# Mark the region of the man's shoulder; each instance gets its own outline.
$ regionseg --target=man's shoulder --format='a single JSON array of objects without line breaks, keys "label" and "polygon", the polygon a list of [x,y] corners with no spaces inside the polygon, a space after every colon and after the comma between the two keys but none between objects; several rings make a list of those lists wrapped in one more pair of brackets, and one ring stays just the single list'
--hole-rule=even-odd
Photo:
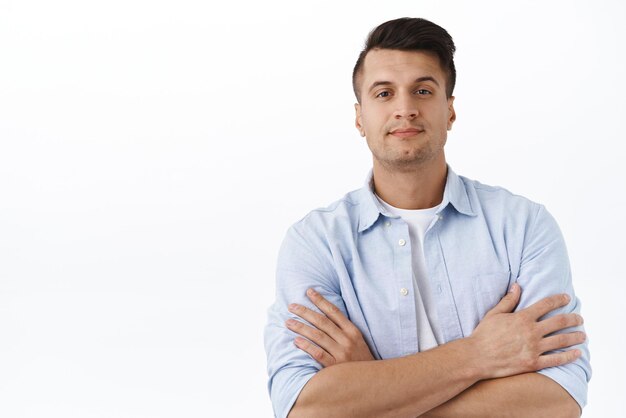
[{"label": "man's shoulder", "polygon": [[345,225],[358,224],[359,214],[363,201],[364,189],[357,189],[347,193],[342,197],[325,206],[314,209],[309,212],[299,220],[293,224],[293,228],[318,229],[321,227],[335,226],[345,224]]},{"label": "man's shoulder", "polygon": [[542,205],[522,195],[515,193],[504,187],[486,184],[479,181],[462,176],[459,177],[463,183],[471,203],[479,207],[484,210],[494,209],[511,211],[511,215],[519,214],[518,210],[537,212]]}]

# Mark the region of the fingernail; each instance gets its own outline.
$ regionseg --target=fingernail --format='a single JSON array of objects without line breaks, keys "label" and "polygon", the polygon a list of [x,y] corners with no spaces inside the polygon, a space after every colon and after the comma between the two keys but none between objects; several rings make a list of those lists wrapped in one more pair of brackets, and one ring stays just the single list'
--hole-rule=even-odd
[{"label": "fingernail", "polygon": [[288,310],[292,312],[298,311],[300,307],[298,306],[300,305],[295,304],[291,304],[288,306]]},{"label": "fingernail", "polygon": [[315,296],[317,293],[314,289],[310,288],[307,290],[307,294],[310,296]]},{"label": "fingernail", "polygon": [[516,291],[518,286],[517,283],[513,283],[509,290],[509,293],[512,293]]},{"label": "fingernail", "polygon": [[296,321],[292,319],[288,319],[286,322],[287,326],[291,326],[292,327],[296,325]]}]

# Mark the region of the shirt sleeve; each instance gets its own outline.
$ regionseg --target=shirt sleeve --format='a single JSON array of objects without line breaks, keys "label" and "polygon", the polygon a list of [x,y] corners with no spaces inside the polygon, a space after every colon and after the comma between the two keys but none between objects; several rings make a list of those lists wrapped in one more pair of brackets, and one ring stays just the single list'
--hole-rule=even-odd
[{"label": "shirt sleeve", "polygon": [[341,296],[336,274],[332,266],[332,259],[328,246],[319,235],[306,230],[302,221],[289,229],[279,252],[276,275],[276,298],[274,304],[268,309],[268,319],[264,334],[265,349],[267,357],[268,389],[276,417],[283,418],[288,415],[300,392],[308,381],[323,367],[305,352],[297,348],[294,344],[295,334],[285,327],[285,321],[290,318],[305,322],[289,312],[287,308],[290,303],[297,303],[320,312],[305,295],[306,290],[312,287],[346,314],[346,308]]},{"label": "shirt sleeve", "polygon": [[[546,318],[563,313],[581,313],[581,304],[574,292],[570,266],[565,243],[560,230],[555,220],[542,205],[538,205],[535,217],[530,221],[525,238],[519,275],[517,281],[522,289],[521,300],[516,310],[520,310],[525,308],[545,297],[559,293],[567,293],[571,298],[570,304],[549,313],[542,318]],[[591,376],[590,356],[587,340],[584,343],[570,348],[552,351],[557,352],[577,348],[581,350],[582,354],[576,361],[562,366],[543,369],[538,372],[552,379],[559,384],[575,399],[582,409],[587,404],[587,386]],[[570,332],[576,330],[584,331],[583,326],[579,326],[555,333]]]}]

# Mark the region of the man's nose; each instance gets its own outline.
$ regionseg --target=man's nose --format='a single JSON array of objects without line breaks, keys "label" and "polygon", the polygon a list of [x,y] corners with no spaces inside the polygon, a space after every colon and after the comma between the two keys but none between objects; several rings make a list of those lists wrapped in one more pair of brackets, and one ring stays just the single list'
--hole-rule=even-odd
[{"label": "man's nose", "polygon": [[415,101],[410,97],[404,96],[398,98],[397,104],[397,108],[394,113],[394,118],[398,120],[405,118],[411,120],[417,117],[419,113]]}]

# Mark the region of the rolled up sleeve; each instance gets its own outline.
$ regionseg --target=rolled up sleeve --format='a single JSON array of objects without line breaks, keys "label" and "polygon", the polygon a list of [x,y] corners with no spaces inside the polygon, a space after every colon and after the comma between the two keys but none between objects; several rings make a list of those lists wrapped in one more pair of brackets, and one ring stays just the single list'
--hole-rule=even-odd
[{"label": "rolled up sleeve", "polygon": [[[522,288],[522,294],[520,302],[516,310],[520,310],[525,308],[545,297],[559,293],[567,293],[571,297],[570,304],[549,313],[544,318],[563,313],[581,313],[581,304],[574,291],[570,266],[566,246],[561,232],[555,220],[543,206],[537,204],[537,210],[534,217],[530,222],[526,233],[521,265],[517,281]],[[588,340],[581,344],[570,348],[553,351],[558,352],[576,348],[581,350],[582,354],[576,361],[557,367],[546,368],[538,372],[552,379],[564,388],[576,401],[582,409],[587,404],[587,388],[592,372],[590,362]],[[556,333],[569,332],[576,330],[584,331],[583,326],[562,330]]]},{"label": "rolled up sleeve", "polygon": [[296,334],[286,328],[285,321],[290,318],[299,319],[288,311],[288,304],[297,303],[319,312],[306,296],[306,290],[312,287],[346,313],[345,305],[341,297],[331,260],[325,258],[328,252],[324,247],[324,243],[314,231],[308,231],[302,222],[290,228],[284,240],[279,253],[276,275],[276,298],[274,304],[268,309],[268,319],[264,334],[265,349],[267,357],[268,389],[276,417],[282,418],[288,415],[303,387],[322,367],[318,362],[294,345]]}]

